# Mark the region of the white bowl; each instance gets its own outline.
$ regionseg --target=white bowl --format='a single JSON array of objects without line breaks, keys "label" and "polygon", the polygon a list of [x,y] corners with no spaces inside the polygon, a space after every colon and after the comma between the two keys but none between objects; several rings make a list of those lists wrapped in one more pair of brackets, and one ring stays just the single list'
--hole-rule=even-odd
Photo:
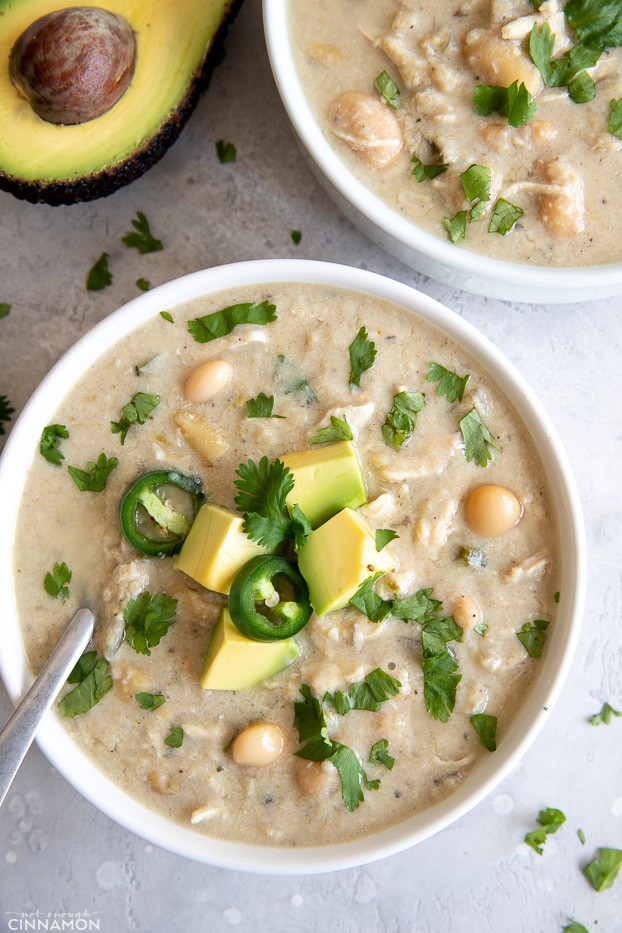
[{"label": "white bowl", "polygon": [[17,703],[32,683],[19,632],[13,574],[13,546],[19,503],[30,463],[36,452],[43,427],[51,422],[61,400],[80,376],[115,343],[163,309],[226,288],[273,282],[319,283],[358,290],[406,307],[460,343],[490,372],[514,404],[533,437],[548,476],[558,511],[562,601],[534,689],[496,752],[488,757],[452,796],[421,813],[383,831],[349,843],[313,848],[268,848],[212,839],[169,821],[138,803],[102,774],[61,725],[54,712],[48,714],[39,731],[38,743],[51,762],[83,796],[121,825],[170,851],[218,866],[261,872],[290,874],[328,871],[363,864],[402,850],[438,832],[475,806],[512,770],[534,740],[551,711],[569,669],[579,633],[585,589],[585,550],[580,506],[572,474],[557,434],[534,394],[509,361],[489,341],[464,320],[434,300],[402,284],[370,272],[335,264],[294,260],[271,260],[231,264],[194,273],[152,290],[125,305],[93,328],[57,363],[33,395],[13,427],[0,461],[0,495],[3,505],[3,532],[0,536],[0,590],[3,594],[3,633],[0,642],[0,672],[12,701]]},{"label": "white bowl", "polygon": [[370,239],[408,266],[446,284],[482,295],[521,302],[564,303],[599,299],[622,293],[622,263],[596,266],[553,268],[496,260],[458,247],[419,228],[371,192],[350,170],[333,149],[311,111],[299,79],[289,37],[287,0],[263,0],[264,26],[269,56],[276,84],[303,151],[317,179],[341,211]]}]

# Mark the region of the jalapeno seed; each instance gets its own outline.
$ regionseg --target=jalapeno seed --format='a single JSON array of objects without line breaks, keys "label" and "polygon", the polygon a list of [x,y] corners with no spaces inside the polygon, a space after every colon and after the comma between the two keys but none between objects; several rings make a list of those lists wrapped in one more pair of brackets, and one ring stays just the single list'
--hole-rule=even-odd
[{"label": "jalapeno seed", "polygon": [[282,753],[284,741],[282,731],[277,724],[266,722],[258,722],[247,727],[238,734],[231,745],[231,754],[234,764],[257,767],[263,767],[275,762]]},{"label": "jalapeno seed", "polygon": [[522,516],[523,508],[521,503],[515,494],[505,487],[490,484],[477,487],[468,494],[465,504],[466,523],[474,533],[487,537],[496,537],[505,533],[518,523]]},{"label": "jalapeno seed", "polygon": [[232,377],[233,367],[227,360],[220,359],[207,361],[195,368],[185,381],[183,389],[185,398],[191,402],[202,402],[210,400],[226,386]]}]

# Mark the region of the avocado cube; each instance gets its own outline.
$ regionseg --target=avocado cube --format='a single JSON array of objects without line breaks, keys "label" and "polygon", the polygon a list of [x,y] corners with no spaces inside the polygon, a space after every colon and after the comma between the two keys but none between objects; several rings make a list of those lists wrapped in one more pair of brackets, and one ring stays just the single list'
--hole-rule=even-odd
[{"label": "avocado cube", "polygon": [[395,569],[396,562],[385,546],[379,553],[376,549],[375,536],[363,518],[350,508],[346,508],[310,534],[298,554],[299,569],[309,588],[311,605],[318,616],[344,608],[366,580],[377,573]]},{"label": "avocado cube", "polygon": [[294,638],[268,642],[260,642],[249,639],[240,633],[232,621],[228,609],[224,607],[222,613],[212,632],[201,679],[202,689],[240,691],[254,687],[267,678],[280,672],[297,658],[300,650]]},{"label": "avocado cube", "polygon": [[280,459],[292,471],[295,481],[294,489],[287,497],[286,502],[290,512],[297,502],[315,529],[321,525],[342,509],[347,508],[356,509],[368,501],[361,469],[355,447],[350,441],[344,441],[286,455]]},{"label": "avocado cube", "polygon": [[187,574],[208,589],[227,595],[233,580],[239,571],[246,563],[257,555],[265,553],[265,549],[249,539],[242,529],[243,521],[241,516],[227,509],[209,503],[202,506],[184,542],[181,550],[175,562],[175,567]]}]

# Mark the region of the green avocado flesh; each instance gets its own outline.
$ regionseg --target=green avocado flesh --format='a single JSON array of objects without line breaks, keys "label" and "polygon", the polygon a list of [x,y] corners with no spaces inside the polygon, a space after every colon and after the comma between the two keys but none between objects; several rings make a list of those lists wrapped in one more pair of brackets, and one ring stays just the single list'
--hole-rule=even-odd
[{"label": "green avocado flesh", "polygon": [[130,86],[120,100],[102,116],[78,125],[54,125],[38,117],[27,100],[18,94],[9,77],[8,59],[15,41],[33,21],[55,10],[84,5],[84,0],[72,3],[65,0],[0,0],[0,139],[0,187],[26,200],[54,204],[71,203],[103,196],[132,181],[159,159],[179,134],[195,104],[209,69],[210,53],[241,1],[237,0],[100,0],[102,8],[126,18],[134,32],[136,41],[136,66]]}]

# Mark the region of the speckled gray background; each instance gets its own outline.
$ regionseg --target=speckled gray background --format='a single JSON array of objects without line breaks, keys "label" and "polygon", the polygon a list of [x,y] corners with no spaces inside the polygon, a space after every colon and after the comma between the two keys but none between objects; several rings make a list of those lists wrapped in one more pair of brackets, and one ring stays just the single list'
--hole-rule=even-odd
[{"label": "speckled gray background", "polygon": [[[209,868],[163,852],[120,828],[79,797],[35,748],[30,752],[0,814],[0,931],[10,930],[22,913],[91,912],[106,933],[188,931],[306,931],[407,933],[557,933],[572,916],[594,933],[622,933],[622,876],[610,891],[596,895],[579,871],[601,845],[622,848],[622,719],[594,729],[586,720],[606,700],[622,709],[622,626],[621,622],[622,506],[618,479],[622,460],[622,299],[570,306],[528,306],[472,297],[418,276],[365,240],[336,210],[316,184],[296,146],[272,81],[263,44],[259,0],[248,0],[227,41],[228,55],[180,141],[147,176],[107,200],[71,208],[34,207],[0,194],[0,300],[14,305],[9,316],[0,321],[0,388],[19,410],[53,362],[87,329],[137,293],[134,280],[142,275],[155,284],[213,264],[250,258],[294,256],[340,261],[382,272],[423,289],[481,328],[518,366],[544,402],[565,443],[576,473],[586,518],[590,565],[587,608],[580,646],[563,694],[545,729],[520,766],[487,800],[453,827],[408,852],[360,869],[314,877],[270,878]],[[521,842],[543,805],[562,808],[569,820],[539,857]],[[145,210],[166,249],[143,258],[118,242],[137,209]],[[85,273],[104,249],[109,252],[114,284],[98,294],[85,291]],[[219,165],[214,141],[221,138],[235,142],[239,158],[234,165]],[[0,720],[8,718],[11,704],[0,686]],[[293,247],[289,233],[294,227],[303,231],[300,247]],[[575,831],[581,826],[588,841],[582,846]]]}]

